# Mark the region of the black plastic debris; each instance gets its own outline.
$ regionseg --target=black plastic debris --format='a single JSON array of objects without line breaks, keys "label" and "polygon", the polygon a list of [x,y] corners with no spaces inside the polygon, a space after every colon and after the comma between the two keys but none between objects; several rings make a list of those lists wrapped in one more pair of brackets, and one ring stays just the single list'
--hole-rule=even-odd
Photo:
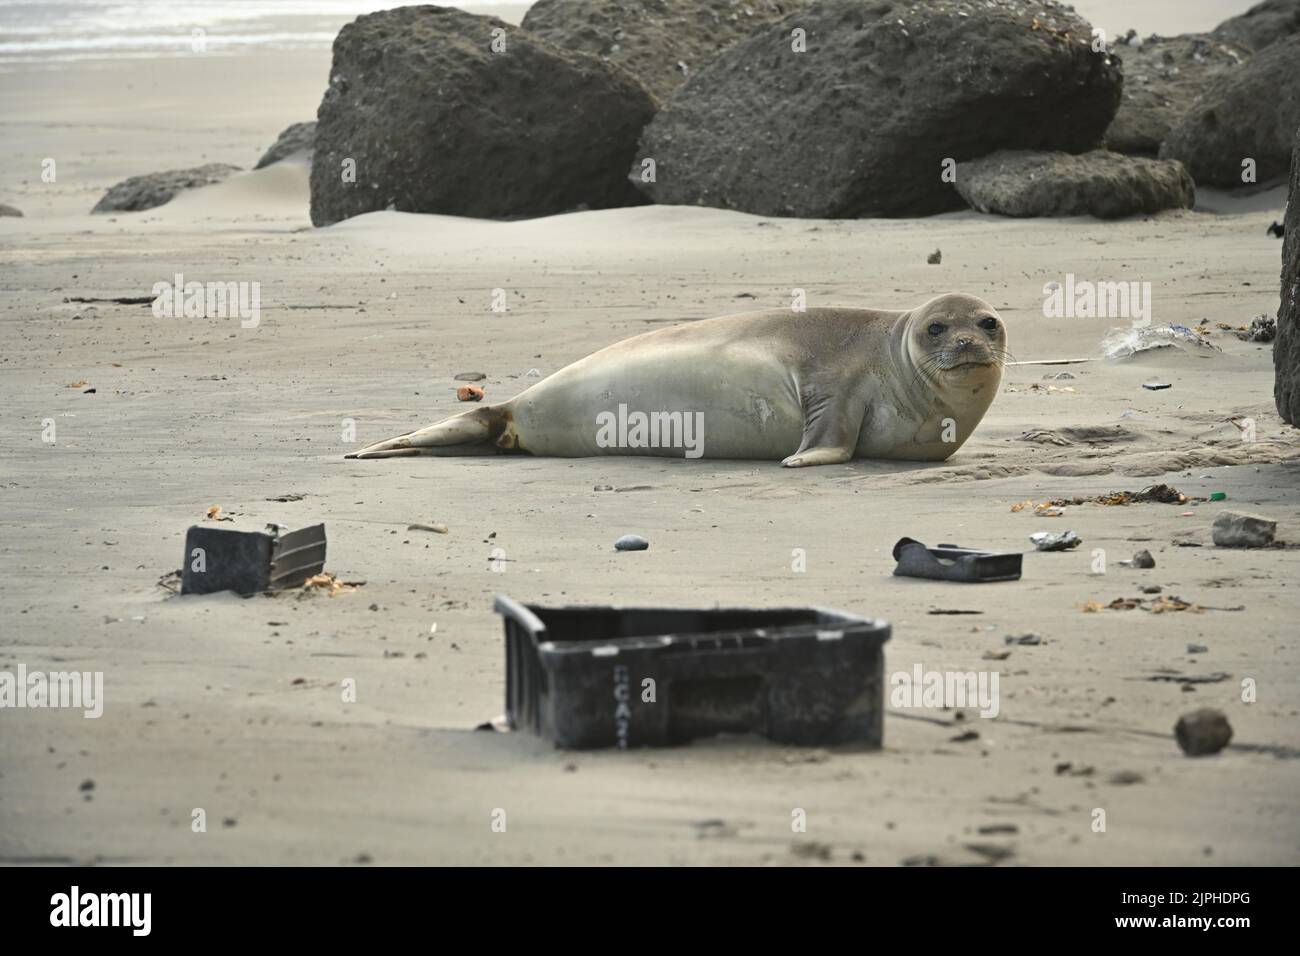
[{"label": "black plastic debris", "polygon": [[891,636],[888,622],[817,608],[687,610],[600,606],[544,608],[497,595],[493,607],[504,618],[506,649],[506,717],[510,727],[530,731],[567,749],[667,746],[722,732],[757,733],[779,743],[802,745],[850,743],[879,748],[883,737],[884,643]]},{"label": "black plastic debris", "polygon": [[246,595],[268,590],[297,587],[323,570],[326,552],[325,525],[319,524],[283,534],[275,525],[262,532],[249,532],[194,525],[187,530],[181,594],[199,594],[230,590]]},{"label": "black plastic debris", "polygon": [[903,576],[971,583],[1017,580],[1021,577],[1023,556],[1020,552],[998,553],[963,548],[952,544],[941,544],[932,549],[913,539],[904,537],[895,544],[892,553],[897,562],[894,572],[895,576]]}]

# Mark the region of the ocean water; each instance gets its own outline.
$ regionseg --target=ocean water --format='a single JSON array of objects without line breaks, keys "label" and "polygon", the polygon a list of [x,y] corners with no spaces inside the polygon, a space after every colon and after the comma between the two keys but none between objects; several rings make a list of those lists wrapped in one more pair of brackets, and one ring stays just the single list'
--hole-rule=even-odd
[{"label": "ocean water", "polygon": [[[359,15],[403,5],[393,0],[0,0],[0,63],[45,62],[91,58],[141,57],[232,52],[260,47],[269,48],[328,47],[341,27]],[[477,8],[510,5],[510,0],[475,0],[463,5]]]},{"label": "ocean water", "polygon": [[[341,26],[361,14],[401,5],[391,0],[0,0],[0,62],[7,65],[93,58],[141,57],[232,52],[255,48],[328,47]],[[1113,35],[1131,27],[1143,34],[1154,32],[1169,34],[1204,30],[1252,6],[1252,0],[1075,0],[1076,10]],[[463,6],[479,10],[496,6],[523,7],[519,0],[468,0]]]}]

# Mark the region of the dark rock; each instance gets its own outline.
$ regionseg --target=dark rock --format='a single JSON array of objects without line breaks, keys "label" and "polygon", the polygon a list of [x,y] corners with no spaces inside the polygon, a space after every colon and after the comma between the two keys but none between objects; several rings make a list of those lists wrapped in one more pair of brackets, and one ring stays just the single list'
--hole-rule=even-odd
[{"label": "dark rock", "polygon": [[1225,715],[1219,710],[1205,708],[1181,716],[1175,725],[1175,736],[1182,751],[1189,756],[1199,756],[1217,753],[1227,746],[1233,735],[1232,729]]},{"label": "dark rock", "polygon": [[0,203],[0,217],[22,217],[23,213],[15,207]]},{"label": "dark rock", "polygon": [[1136,157],[1098,150],[1079,155],[1057,152],[1004,151],[959,164],[956,187],[961,196],[977,211],[1018,217],[1090,215],[1108,219],[1175,208],[1191,208],[1195,199],[1195,187],[1187,171],[1180,162]]},{"label": "dark rock", "polygon": [[1136,552],[1132,560],[1133,567],[1141,569],[1150,569],[1155,567],[1156,563],[1149,550],[1143,549]]},{"label": "dark rock", "polygon": [[1223,511],[1216,516],[1212,528],[1212,537],[1215,544],[1221,547],[1254,548],[1271,546],[1275,538],[1277,521],[1266,517],[1239,512]]},{"label": "dark rock", "polygon": [[[1085,151],[1098,145],[1118,106],[1121,79],[1118,64],[1091,49],[1091,26],[1054,0],[1031,4],[1022,0],[867,0],[823,0],[764,27],[721,52],[681,86],[643,134],[632,179],[657,202],[708,205],[760,214],[810,217],[897,216],[928,214],[961,207],[961,199],[942,175],[946,158],[959,162],[1003,148]],[[641,182],[640,159],[656,160],[656,182]],[[806,52],[793,52],[795,30],[806,31]]]},{"label": "dark rock", "polygon": [[1242,45],[1251,50],[1260,50],[1280,39],[1300,32],[1300,0],[1264,0],[1241,15],[1228,19],[1215,28],[1214,34]]},{"label": "dark rock", "polygon": [[1106,134],[1106,146],[1116,152],[1155,155],[1175,124],[1203,91],[1210,78],[1236,67],[1251,55],[1249,50],[1230,41],[1208,34],[1190,34],[1176,37],[1149,36],[1145,39],[1116,44],[1110,52],[1121,61],[1123,76],[1123,94],[1119,109]]},{"label": "dark rock", "polygon": [[1260,315],[1252,318],[1250,325],[1245,332],[1237,331],[1236,335],[1240,340],[1266,343],[1273,341],[1276,337],[1277,326],[1275,317],[1266,315]]},{"label": "dark rock", "polygon": [[[318,226],[379,209],[497,218],[540,216],[585,207],[604,208],[640,201],[626,177],[638,134],[655,110],[654,98],[630,75],[587,54],[565,51],[498,19],[435,6],[405,6],[360,17],[342,28],[334,43],[330,85],[320,105],[311,186],[311,219]],[[345,160],[355,162],[355,182],[345,182]]]},{"label": "dark rock", "polygon": [[1281,279],[1281,299],[1277,317],[1276,338],[1274,345],[1275,383],[1274,392],[1276,406],[1282,419],[1294,426],[1300,426],[1300,128],[1296,128],[1288,202],[1284,226]]},{"label": "dark rock", "polygon": [[305,154],[305,158],[310,161],[317,125],[315,121],[294,123],[282,131],[276,141],[259,160],[254,168],[259,169],[297,154]]},{"label": "dark rock", "polygon": [[616,540],[614,547],[620,551],[639,551],[649,549],[649,541],[642,536],[631,534],[627,534],[622,536]]},{"label": "dark rock", "polygon": [[182,190],[216,184],[241,171],[241,167],[220,163],[212,163],[190,169],[174,170],[131,177],[111,187],[90,212],[95,214],[146,210],[164,205]]},{"label": "dark rock", "polygon": [[757,28],[805,5],[808,0],[538,0],[528,11],[521,26],[557,46],[592,54],[626,69],[663,102],[678,86],[702,67],[718,51],[751,34]]},{"label": "dark rock", "polygon": [[1158,155],[1183,161],[1196,183],[1230,188],[1243,186],[1243,160],[1250,158],[1256,161],[1256,180],[1262,183],[1288,174],[1293,135],[1300,122],[1300,34],[1272,44],[1237,67],[1211,79],[1201,96],[1172,128]]}]

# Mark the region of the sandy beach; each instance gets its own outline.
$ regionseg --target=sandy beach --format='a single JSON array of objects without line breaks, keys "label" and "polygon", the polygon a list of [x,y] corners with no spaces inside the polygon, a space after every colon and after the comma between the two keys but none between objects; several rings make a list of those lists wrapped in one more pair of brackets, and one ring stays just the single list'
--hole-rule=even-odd
[{"label": "sandy beach", "polygon": [[[250,167],[283,126],[313,117],[331,67],[329,50],[308,48],[196,58],[85,60],[0,76],[0,198],[25,214],[0,220],[0,407],[0,669],[103,671],[104,716],[23,708],[0,713],[0,863],[258,864],[1293,865],[1300,863],[1300,499],[1300,434],[1274,408],[1272,348],[1216,329],[1277,311],[1280,242],[1266,231],[1285,212],[1286,184],[1236,194],[1198,188],[1196,208],[1106,222],[1088,218],[1015,220],[965,211],[919,219],[783,220],[712,208],[645,205],[506,222],[384,211],[313,229],[306,164],[290,161],[237,175],[144,212],[89,216],[103,190],[129,175],[217,161]],[[1014,361],[975,436],[946,463],[864,462],[788,471],[773,462],[530,458],[344,460],[346,452],[457,412],[456,374],[481,370],[489,399],[503,399],[597,348],[660,326],[758,308],[788,308],[793,288],[818,305],[909,309],[948,289],[981,295],[1005,317]],[[503,712],[503,628],[491,605],[496,592],[543,604],[826,606],[891,621],[886,671],[1000,669],[1000,715],[888,708],[883,750],[787,747],[730,735],[663,750],[564,752],[525,734],[474,730]],[[233,529],[327,524],[330,573],[362,585],[344,593],[176,596],[157,582],[181,565],[186,530],[217,505]],[[1153,324],[1212,325],[1211,348],[1102,360],[1100,346],[1114,319],[1043,316],[1044,286],[1067,277],[1150,281]],[[892,544],[901,537],[1027,552],[1023,580],[976,587],[893,577]],[[261,320],[156,318],[148,306],[68,300],[142,296],[179,272],[187,279],[260,283]],[[1224,506],[1275,517],[1286,548],[1216,549],[1209,536],[1214,514]],[[1173,741],[1174,722],[1198,706],[1227,713],[1234,741],[1216,757],[1190,760]],[[1138,490],[1160,483],[1214,502],[1069,505],[1050,519],[1014,505]],[[1196,606],[1166,613],[1104,607],[1154,584]],[[1032,552],[1029,534],[1072,529],[1085,541],[1076,552]],[[629,532],[649,538],[648,552],[615,553],[611,542]],[[1151,570],[1120,566],[1140,548],[1156,559]],[[791,834],[793,809],[807,811],[807,833]],[[410,523],[445,523],[446,535],[407,529]],[[492,311],[492,290],[506,289],[509,311]],[[44,158],[57,160],[57,181],[41,181]],[[792,571],[793,549],[806,551],[807,571]]]}]

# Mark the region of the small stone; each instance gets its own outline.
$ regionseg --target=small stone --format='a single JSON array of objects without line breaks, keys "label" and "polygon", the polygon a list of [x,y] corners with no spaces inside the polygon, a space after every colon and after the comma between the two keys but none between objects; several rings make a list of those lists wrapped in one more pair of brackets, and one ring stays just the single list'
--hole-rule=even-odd
[{"label": "small stone", "polygon": [[463,372],[455,375],[454,380],[459,381],[474,382],[486,379],[486,374],[481,372]]},{"label": "small stone", "polygon": [[1018,635],[1007,635],[1004,642],[1009,645],[1023,645],[1030,646],[1039,645],[1043,643],[1041,636],[1036,633],[1032,632]]},{"label": "small stone", "polygon": [[1145,569],[1154,568],[1156,563],[1148,550],[1143,549],[1135,553],[1132,562],[1134,567]]},{"label": "small stone", "polygon": [[642,551],[649,549],[649,541],[643,537],[638,535],[628,534],[617,539],[614,545],[615,549],[621,551]]},{"label": "small stone", "polygon": [[1163,591],[1163,587],[1159,585],[1149,585],[1141,588],[1142,593],[1149,594],[1158,594]]},{"label": "small stone", "polygon": [[1277,522],[1266,517],[1240,512],[1222,511],[1215,518],[1212,529],[1212,535],[1215,545],[1222,547],[1253,548],[1270,546],[1274,540]]},{"label": "small stone", "polygon": [[1171,383],[1153,382],[1142,383],[1142,387],[1145,389],[1154,391],[1167,389],[1171,388]]},{"label": "small stone", "polygon": [[1184,753],[1189,756],[1202,756],[1216,753],[1226,747],[1233,735],[1232,729],[1225,715],[1219,710],[1204,708],[1181,716],[1174,729],[1177,742]]},{"label": "small stone", "polygon": [[1188,643],[1186,649],[1188,654],[1194,654],[1207,653],[1209,649],[1208,646],[1195,643]]}]

